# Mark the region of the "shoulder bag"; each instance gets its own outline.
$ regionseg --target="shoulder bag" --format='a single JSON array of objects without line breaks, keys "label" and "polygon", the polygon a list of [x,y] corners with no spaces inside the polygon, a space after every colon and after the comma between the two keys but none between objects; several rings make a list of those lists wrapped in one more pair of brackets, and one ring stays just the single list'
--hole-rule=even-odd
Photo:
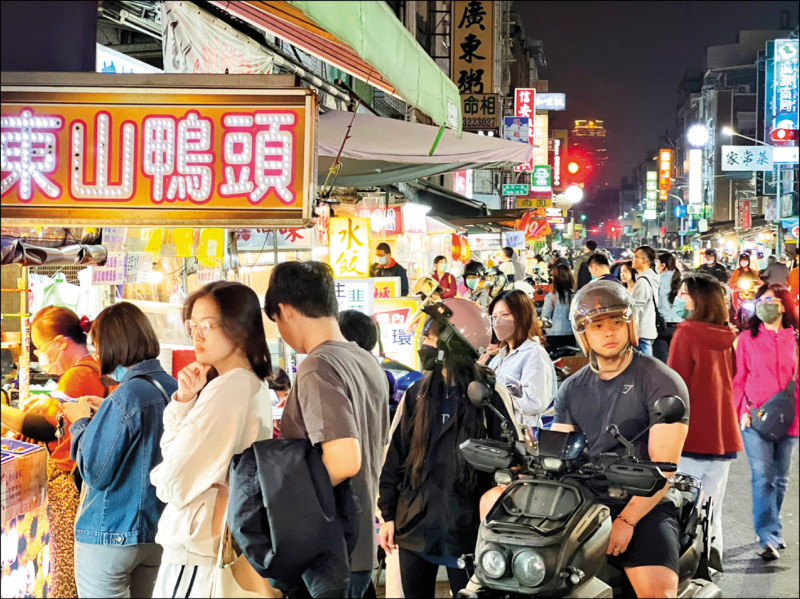
[{"label": "shoulder bag", "polygon": [[652,293],[652,300],[655,312],[655,323],[658,336],[661,336],[667,329],[666,321],[661,314],[658,308],[655,298],[658,291],[657,288],[653,290],[653,285],[648,281],[650,285]]},{"label": "shoulder bag", "polygon": [[754,408],[745,395],[745,399],[750,409],[751,423],[751,428],[755,431],[766,441],[775,443],[784,439],[795,418],[795,393],[796,379],[794,376],[784,389],[780,391],[758,408]]}]

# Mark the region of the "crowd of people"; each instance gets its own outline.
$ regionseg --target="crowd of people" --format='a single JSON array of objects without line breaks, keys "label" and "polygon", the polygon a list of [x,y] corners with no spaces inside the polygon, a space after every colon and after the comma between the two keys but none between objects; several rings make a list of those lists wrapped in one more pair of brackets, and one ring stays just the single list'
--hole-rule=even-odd
[{"label": "crowd of people", "polygon": [[[657,425],[635,442],[639,458],[678,463],[678,471],[696,476],[714,501],[711,567],[724,570],[722,506],[731,461],[744,449],[752,471],[753,523],[763,560],[777,559],[785,545],[779,518],[797,438],[797,306],[786,286],[789,273],[772,262],[759,278],[754,312],[741,332],[732,327],[725,286],[758,274],[743,257],[730,281],[708,249],[706,264],[696,271],[681,268],[674,255],[641,245],[626,262],[615,263],[590,240],[572,263],[565,255],[535,256],[529,273],[515,252],[507,247],[497,269],[471,261],[457,280],[443,255],[434,259],[433,293],[423,305],[424,324],[418,346],[422,377],[408,389],[390,424],[389,408],[392,380],[371,353],[380,336],[372,318],[339,312],[332,269],[319,262],[285,262],[273,268],[262,309],[255,291],[239,283],[220,281],[199,288],[184,303],[185,332],[194,344],[195,360],[172,378],[158,362],[159,342],[146,316],[130,302],[114,303],[88,325],[66,308],[45,308],[32,320],[32,338],[42,369],[59,377],[58,390],[76,401],[48,400],[25,412],[3,405],[2,424],[47,446],[56,596],[105,597],[212,597],[227,519],[240,548],[247,531],[230,523],[237,493],[229,485],[230,462],[255,444],[299,440],[318,453],[332,489],[347,489],[358,515],[338,514],[349,553],[349,573],[301,566],[320,554],[314,538],[292,551],[292,568],[269,570],[268,587],[289,595],[368,597],[380,547],[397,565],[386,574],[391,595],[433,596],[438,568],[446,567],[454,597],[472,573],[457,560],[474,549],[482,514],[500,493],[491,476],[469,467],[458,448],[466,439],[508,436],[505,418],[518,428],[541,426],[544,412],[554,411],[554,430],[584,432],[590,457],[624,449],[604,431],[613,422],[653,424],[655,400],[675,394],[687,405],[682,421]],[[612,527],[607,556],[624,569],[638,596],[674,596],[679,579],[677,511],[668,488],[652,497],[610,501]],[[786,437],[769,442],[752,429],[751,414],[778,393],[794,385],[795,419]],[[272,363],[261,314],[275,322],[282,340],[303,357],[293,382]],[[549,350],[577,345],[589,363],[559,386]],[[406,294],[409,280],[386,244],[379,244],[373,276],[400,276]],[[492,391],[492,411],[476,407],[466,395],[472,381],[483,381]],[[531,293],[514,285],[530,277],[530,286],[550,281],[539,315]],[[375,505],[382,520],[375,535]]]}]

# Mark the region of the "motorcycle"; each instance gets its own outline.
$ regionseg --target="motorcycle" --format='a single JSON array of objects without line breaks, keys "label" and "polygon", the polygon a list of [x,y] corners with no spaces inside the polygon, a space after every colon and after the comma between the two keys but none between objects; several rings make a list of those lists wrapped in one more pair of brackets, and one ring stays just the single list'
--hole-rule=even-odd
[{"label": "motorcycle", "polygon": [[[460,565],[465,568],[468,562],[474,563],[475,573],[466,588],[457,594],[463,598],[555,596],[564,597],[611,597],[633,594],[623,570],[606,563],[606,552],[611,532],[610,508],[597,500],[586,484],[590,479],[608,481],[608,496],[622,500],[634,496],[653,496],[669,482],[681,495],[679,514],[681,541],[678,597],[721,597],[721,590],[712,582],[708,568],[712,505],[711,499],[704,502],[700,482],[697,478],[676,473],[670,483],[663,472],[676,472],[677,466],[671,463],[639,461],[635,456],[633,443],[655,424],[677,422],[686,408],[679,397],[660,398],[655,405],[657,420],[629,442],[614,424],[608,430],[625,448],[625,455],[603,454],[598,464],[589,463],[585,458],[586,436],[579,432],[562,432],[540,429],[524,429],[522,442],[505,428],[504,441],[470,439],[461,444],[460,449],[470,465],[480,471],[494,473],[496,483],[508,485],[480,525],[475,553],[461,558]],[[491,390],[480,382],[472,382],[467,391],[473,405],[493,409],[488,400]]]},{"label": "motorcycle", "polygon": [[749,320],[755,312],[755,297],[757,286],[752,278],[746,277],[740,277],[731,291],[730,322],[736,326],[740,330],[744,330],[748,325]]}]

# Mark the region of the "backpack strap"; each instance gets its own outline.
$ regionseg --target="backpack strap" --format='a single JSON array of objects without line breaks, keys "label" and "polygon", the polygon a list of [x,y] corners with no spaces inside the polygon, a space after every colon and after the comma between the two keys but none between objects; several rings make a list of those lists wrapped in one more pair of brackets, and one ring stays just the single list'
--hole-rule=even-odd
[{"label": "backpack strap", "polygon": [[150,375],[146,374],[139,374],[130,378],[140,378],[152,384],[160,393],[163,397],[168,404],[171,399],[161,384],[154,378]]}]

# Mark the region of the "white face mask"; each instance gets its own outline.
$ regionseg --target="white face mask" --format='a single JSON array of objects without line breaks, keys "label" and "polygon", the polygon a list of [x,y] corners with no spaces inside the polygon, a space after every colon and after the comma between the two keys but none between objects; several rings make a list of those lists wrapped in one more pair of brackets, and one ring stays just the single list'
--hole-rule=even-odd
[{"label": "white face mask", "polygon": [[48,374],[53,375],[58,375],[63,374],[63,371],[59,365],[57,358],[55,362],[51,362],[47,352],[41,351],[37,353],[39,361],[39,365],[42,370]]},{"label": "white face mask", "polygon": [[706,265],[711,266],[712,266],[715,264],[715,260],[713,259],[707,259],[706,261]]},{"label": "white face mask", "polygon": [[381,257],[377,257],[377,260],[380,265],[384,265],[386,264],[388,260],[386,256],[379,256]]}]

